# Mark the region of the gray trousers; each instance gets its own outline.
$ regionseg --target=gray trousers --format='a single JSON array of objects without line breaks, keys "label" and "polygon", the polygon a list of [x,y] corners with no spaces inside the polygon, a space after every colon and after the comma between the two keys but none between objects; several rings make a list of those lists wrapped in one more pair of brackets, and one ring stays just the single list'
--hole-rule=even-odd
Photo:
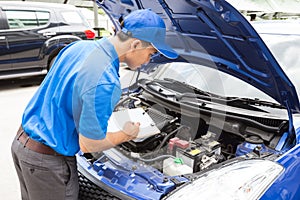
[{"label": "gray trousers", "polygon": [[24,147],[18,140],[14,139],[11,147],[12,155],[14,163],[17,173],[19,179],[21,192],[22,200],[77,200],[78,198],[79,187],[78,180],[76,157],[58,156],[41,154],[33,151]]}]

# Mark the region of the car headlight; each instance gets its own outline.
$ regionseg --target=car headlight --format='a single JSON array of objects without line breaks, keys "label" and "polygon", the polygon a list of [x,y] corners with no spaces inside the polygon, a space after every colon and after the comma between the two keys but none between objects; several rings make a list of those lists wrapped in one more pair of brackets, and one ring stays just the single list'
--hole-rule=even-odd
[{"label": "car headlight", "polygon": [[221,199],[258,199],[263,193],[283,171],[285,169],[277,163],[271,161],[265,160],[245,160],[240,162],[229,163],[226,165],[216,169],[211,170],[201,175],[201,177],[187,185],[173,194],[167,199],[170,200],[174,199],[178,200],[189,199]]}]

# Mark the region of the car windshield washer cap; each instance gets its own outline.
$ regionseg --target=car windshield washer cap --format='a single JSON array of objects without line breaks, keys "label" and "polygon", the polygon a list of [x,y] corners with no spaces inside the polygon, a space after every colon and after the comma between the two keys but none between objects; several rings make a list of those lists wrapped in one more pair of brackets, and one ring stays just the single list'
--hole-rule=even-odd
[{"label": "car windshield washer cap", "polygon": [[160,53],[166,57],[170,59],[177,59],[178,55],[170,46],[165,43],[166,27],[164,22],[161,17],[149,9],[142,9],[140,10],[136,10],[131,13],[124,18],[123,26],[122,31],[127,34],[130,32],[132,35],[132,37],[151,43],[154,48]]}]

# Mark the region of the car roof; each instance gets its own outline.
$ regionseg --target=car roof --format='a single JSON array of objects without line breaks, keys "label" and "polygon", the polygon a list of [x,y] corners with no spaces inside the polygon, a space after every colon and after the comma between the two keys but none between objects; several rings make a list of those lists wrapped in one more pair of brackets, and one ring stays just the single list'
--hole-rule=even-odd
[{"label": "car roof", "polygon": [[263,20],[261,21],[255,21],[251,22],[255,29],[259,34],[269,34],[288,35],[300,35],[300,20]]},{"label": "car roof", "polygon": [[36,2],[18,1],[0,1],[0,6],[7,9],[9,8],[13,8],[15,9],[17,8],[21,10],[24,9],[38,9],[51,10],[55,10],[62,11],[67,9],[68,10],[72,10],[77,9],[77,7],[73,5],[69,4],[52,3],[48,2]]}]

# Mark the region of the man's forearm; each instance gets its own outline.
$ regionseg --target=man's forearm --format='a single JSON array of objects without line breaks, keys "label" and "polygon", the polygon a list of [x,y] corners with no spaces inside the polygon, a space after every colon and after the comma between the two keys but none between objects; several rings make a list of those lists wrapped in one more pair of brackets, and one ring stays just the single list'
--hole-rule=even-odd
[{"label": "man's forearm", "polygon": [[96,140],[90,139],[85,137],[80,134],[79,137],[79,142],[81,150],[82,151],[85,153],[92,152],[99,152],[105,150],[106,150],[119,144],[129,140],[130,139],[128,135],[126,135],[123,131],[120,131],[112,133],[107,133],[105,138],[101,140]]}]

